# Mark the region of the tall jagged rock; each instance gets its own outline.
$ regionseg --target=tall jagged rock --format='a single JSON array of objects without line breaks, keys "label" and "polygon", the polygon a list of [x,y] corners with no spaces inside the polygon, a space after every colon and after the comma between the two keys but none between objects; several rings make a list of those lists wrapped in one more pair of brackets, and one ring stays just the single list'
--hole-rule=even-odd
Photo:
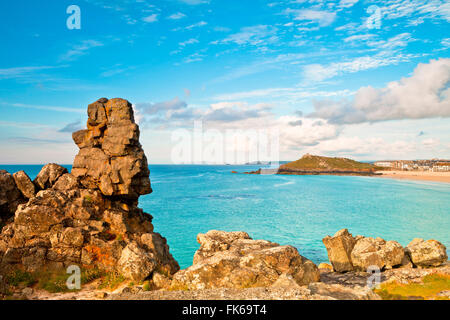
[{"label": "tall jagged rock", "polygon": [[88,114],[87,129],[73,133],[73,139],[80,149],[79,153],[75,158],[73,165],[72,173],[75,177],[79,177],[82,184],[87,188],[98,189],[106,196],[120,196],[135,200],[141,195],[152,193],[151,188],[147,160],[139,141],[139,127],[134,121],[132,105],[128,101],[121,99],[114,99],[108,100],[103,98],[88,106]]},{"label": "tall jagged rock", "polygon": [[[170,253],[166,240],[159,234],[153,232],[152,216],[137,207],[138,196],[151,193],[149,174],[146,156],[139,142],[139,128],[134,121],[133,110],[129,102],[122,99],[108,99],[103,98],[88,106],[88,116],[87,129],[73,133],[73,138],[80,150],[74,161],[72,172],[68,173],[66,169],[55,164],[45,165],[33,183],[39,191],[25,204],[18,205],[13,222],[4,227],[0,236],[0,269],[4,272],[18,267],[30,271],[65,268],[74,264],[84,268],[97,268],[118,272],[131,279],[142,280],[152,275],[155,271],[172,274],[179,270],[179,266]],[[7,179],[6,173],[1,173]]]}]

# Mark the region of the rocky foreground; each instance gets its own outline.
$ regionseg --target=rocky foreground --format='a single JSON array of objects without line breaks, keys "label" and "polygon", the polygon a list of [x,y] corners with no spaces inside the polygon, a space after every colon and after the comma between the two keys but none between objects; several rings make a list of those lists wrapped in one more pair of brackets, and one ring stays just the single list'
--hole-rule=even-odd
[{"label": "rocky foreground", "polygon": [[[349,240],[353,236],[346,230],[341,230],[335,236],[322,239],[333,253],[330,259],[333,265],[321,264],[317,267],[310,261],[298,254],[297,250],[290,246],[282,246],[263,240],[253,240],[244,232],[233,232],[213,231],[197,236],[201,248],[195,253],[193,266],[179,271],[172,276],[155,273],[151,279],[142,283],[123,281],[117,288],[110,290],[99,289],[95,281],[84,286],[82,291],[51,294],[43,290],[27,288],[18,289],[14,294],[14,298],[27,299],[97,299],[120,300],[378,300],[382,299],[375,289],[381,285],[392,283],[405,284],[420,284],[426,276],[435,275],[446,277],[448,286],[433,295],[432,299],[450,299],[450,263],[438,242],[414,240],[409,248],[393,253],[392,244],[378,240],[366,240],[373,238],[357,237],[352,250]],[[377,284],[373,272],[359,271],[359,263],[361,256],[367,258],[369,253],[370,259],[381,267]],[[345,267],[348,271],[339,273],[333,266]],[[408,299],[422,299],[413,293],[407,296]],[[392,267],[388,261],[401,261]],[[351,247],[341,246],[344,242]],[[372,247],[366,243],[375,243]],[[366,250],[359,250],[363,245]],[[361,246],[356,247],[359,241]]]},{"label": "rocky foreground", "polygon": [[[23,171],[12,174],[0,170],[0,297],[18,299],[344,299],[380,299],[369,284],[375,272],[381,282],[398,281],[420,281],[429,274],[444,275],[444,282],[450,274],[445,245],[435,240],[414,239],[405,249],[396,241],[360,236],[354,237],[346,228],[323,239],[331,265],[323,264],[317,266],[293,247],[264,240],[254,240],[245,232],[210,231],[197,237],[200,247],[194,256],[192,266],[182,270],[171,254],[165,238],[153,231],[152,216],[138,207],[139,196],[152,193],[147,159],[139,142],[139,127],[135,122],[131,104],[127,100],[102,98],[88,106],[87,129],[75,132],[72,138],[80,149],[74,160],[72,172],[56,164],[45,165],[33,181]],[[67,270],[75,266],[81,270],[82,288],[74,291],[66,286]],[[437,293],[448,299],[448,289],[444,283],[445,291]]]}]

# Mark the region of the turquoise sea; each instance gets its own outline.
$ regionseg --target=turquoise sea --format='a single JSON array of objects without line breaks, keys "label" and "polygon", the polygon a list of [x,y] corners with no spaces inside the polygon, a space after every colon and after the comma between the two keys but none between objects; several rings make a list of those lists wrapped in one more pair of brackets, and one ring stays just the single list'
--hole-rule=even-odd
[{"label": "turquoise sea", "polygon": [[[261,166],[157,165],[150,165],[153,193],[140,198],[140,206],[154,217],[155,231],[166,237],[172,253],[183,269],[191,264],[194,253],[199,247],[195,235],[214,229],[230,231],[246,231],[255,239],[262,239],[295,246],[302,255],[318,263],[327,261],[327,253],[321,239],[328,234],[332,235],[339,229],[348,228],[351,233],[399,241],[404,247],[414,238],[436,239],[450,247],[450,184],[349,176],[292,176],[231,174],[232,169],[241,172],[257,169]],[[25,171],[34,179],[42,166],[22,165],[0,165],[0,169],[4,169],[12,173],[21,170]]]}]

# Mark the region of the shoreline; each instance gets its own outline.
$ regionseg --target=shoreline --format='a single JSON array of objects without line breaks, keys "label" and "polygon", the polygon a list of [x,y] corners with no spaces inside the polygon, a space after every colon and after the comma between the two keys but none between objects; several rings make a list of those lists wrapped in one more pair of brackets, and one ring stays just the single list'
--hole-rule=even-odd
[{"label": "shoreline", "polygon": [[376,177],[403,180],[427,181],[434,182],[446,183],[450,183],[450,172],[432,172],[422,171],[424,172],[418,171],[376,171],[381,174],[374,176]]}]

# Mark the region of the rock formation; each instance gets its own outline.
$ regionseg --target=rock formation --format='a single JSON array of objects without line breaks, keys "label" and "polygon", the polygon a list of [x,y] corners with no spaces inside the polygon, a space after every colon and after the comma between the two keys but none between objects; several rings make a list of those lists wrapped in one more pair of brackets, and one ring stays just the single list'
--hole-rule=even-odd
[{"label": "rock formation", "polygon": [[363,237],[357,241],[351,253],[352,262],[355,269],[361,271],[366,271],[371,266],[377,266],[380,270],[385,269],[389,269],[401,265],[405,254],[402,246],[397,241],[386,241],[380,238]]},{"label": "rock formation", "polygon": [[19,189],[23,196],[27,199],[34,197],[36,192],[36,187],[28,176],[24,171],[20,171],[13,174],[13,177],[18,189]]},{"label": "rock formation", "polygon": [[347,229],[339,230],[333,237],[328,236],[323,239],[323,242],[327,250],[329,258],[334,270],[338,272],[344,272],[353,270],[353,266],[351,258],[351,252],[356,242],[353,236],[349,233]]},{"label": "rock formation", "polygon": [[17,173],[14,178],[5,172],[0,172],[0,181],[7,181],[11,187],[6,188],[2,185],[0,196],[0,206],[14,211],[14,202],[23,196],[29,198],[28,202],[18,205],[13,222],[4,227],[0,236],[0,269],[4,272],[16,268],[22,268],[28,271],[34,271],[65,268],[74,264],[84,268],[96,268],[118,272],[128,278],[135,280],[142,280],[149,277],[157,270],[171,275],[180,269],[170,253],[165,239],[157,233],[153,233],[152,216],[137,207],[138,196],[151,193],[149,174],[146,156],[139,142],[139,128],[134,121],[133,110],[129,102],[122,99],[108,99],[103,98],[88,106],[87,130],[82,130],[74,133],[73,138],[80,150],[74,161],[72,172],[68,174],[67,169],[55,164],[45,165],[32,184],[23,173]]},{"label": "rock formation", "polygon": [[252,240],[246,232],[227,232],[214,230],[197,236],[197,240],[200,244],[200,249],[195,253],[193,265],[176,273],[171,285],[173,289],[183,288],[191,290],[217,288],[239,288],[271,286],[284,277],[290,278],[299,285],[306,285],[312,282],[319,281],[320,275],[319,270],[313,262],[301,256],[293,246],[284,246],[264,240]]},{"label": "rock formation", "polygon": [[438,241],[434,240],[429,240],[425,241],[424,239],[416,238],[411,241],[406,248],[406,253],[410,258],[413,264],[421,267],[438,266],[447,261],[446,247]]},{"label": "rock formation", "polygon": [[338,272],[361,271],[366,271],[371,266],[375,266],[382,270],[391,269],[395,267],[434,267],[439,266],[447,261],[446,249],[444,245],[435,240],[424,241],[423,239],[414,239],[405,249],[397,241],[385,241],[384,239],[359,236],[354,237],[349,233],[347,229],[342,229],[336,233],[333,237],[328,236],[323,239],[323,242],[327,248],[328,256],[334,271]]},{"label": "rock formation", "polygon": [[85,188],[98,189],[106,196],[118,196],[132,200],[137,200],[140,195],[149,194],[151,190],[147,160],[139,142],[139,127],[134,121],[132,105],[127,101],[122,99],[101,99],[88,106],[88,115],[87,130],[82,130],[74,133],[73,138],[80,150],[73,163],[72,174],[79,179]]},{"label": "rock formation", "polygon": [[26,201],[23,197],[18,187],[17,187],[13,177],[11,174],[4,170],[0,170],[0,223],[3,224],[7,222],[14,214],[19,204],[23,203]]}]

